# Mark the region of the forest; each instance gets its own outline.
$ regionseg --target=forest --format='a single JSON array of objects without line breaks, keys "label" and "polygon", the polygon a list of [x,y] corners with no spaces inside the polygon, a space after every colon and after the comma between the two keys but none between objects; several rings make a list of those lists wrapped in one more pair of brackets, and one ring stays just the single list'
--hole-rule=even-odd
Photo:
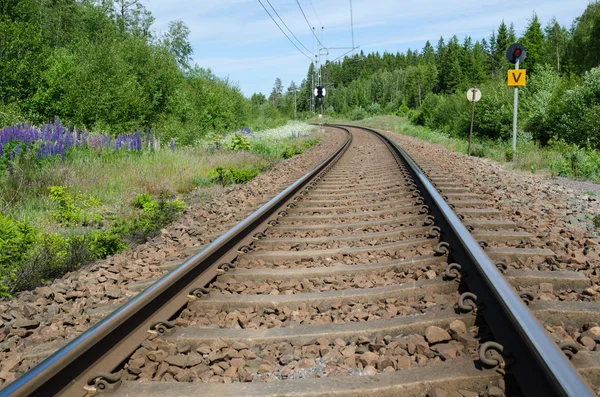
[{"label": "forest", "polygon": [[[468,134],[470,123],[470,104],[464,95],[472,85],[481,88],[483,99],[476,106],[475,132],[480,138],[507,140],[512,132],[512,104],[513,90],[506,86],[507,70],[513,67],[505,58],[507,46],[518,41],[527,48],[527,58],[521,67],[527,70],[527,86],[520,92],[519,129],[542,144],[559,141],[599,149],[600,145],[600,15],[600,3],[594,0],[570,27],[561,26],[554,18],[544,24],[533,12],[522,36],[517,36],[513,24],[502,21],[488,39],[474,40],[468,36],[462,39],[454,36],[446,40],[442,37],[434,46],[428,41],[421,50],[409,50],[405,53],[359,53],[338,62],[326,62],[321,73],[328,93],[324,103],[326,113],[356,120],[379,114],[393,114],[406,115],[415,123],[446,132],[452,136],[463,137]],[[314,65],[310,65],[307,77],[300,86],[298,106],[302,111],[308,111]]]},{"label": "forest", "polygon": [[233,130],[246,126],[249,118],[249,104],[238,87],[226,79],[218,78],[210,71],[191,64],[192,49],[188,39],[190,30],[180,21],[171,21],[167,34],[157,35],[151,28],[155,19],[139,0],[3,0],[0,5],[0,124],[4,126],[27,121],[38,125],[59,118],[76,126],[101,133],[132,133],[138,127],[148,127],[165,139],[177,138],[178,143],[193,143],[200,131]]}]

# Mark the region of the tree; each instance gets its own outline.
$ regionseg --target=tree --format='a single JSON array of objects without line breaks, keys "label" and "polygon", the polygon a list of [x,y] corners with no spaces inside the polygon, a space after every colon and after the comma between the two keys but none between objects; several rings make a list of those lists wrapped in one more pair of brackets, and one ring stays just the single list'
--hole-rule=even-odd
[{"label": "tree", "polygon": [[582,15],[575,20],[573,29],[572,40],[572,58],[573,70],[579,73],[587,71],[594,67],[600,65],[600,1],[595,1],[590,3]]},{"label": "tree", "polygon": [[164,35],[163,42],[164,46],[175,56],[180,68],[185,69],[190,69],[191,54],[194,52],[188,39],[189,39],[190,29],[180,20],[179,20],[169,22],[169,31]]},{"label": "tree", "polygon": [[544,46],[544,37],[537,14],[534,12],[526,28],[526,30],[521,42],[525,47],[527,51],[527,57],[522,66],[534,72],[542,57]]},{"label": "tree", "polygon": [[492,69],[493,73],[498,74],[502,74],[507,68],[506,51],[508,47],[511,43],[509,41],[509,32],[507,26],[503,20],[498,29],[495,42],[493,57],[493,64]]},{"label": "tree", "polygon": [[274,83],[273,89],[271,93],[269,98],[269,102],[275,107],[279,107],[283,93],[283,85],[281,79],[277,77]]},{"label": "tree", "polygon": [[545,35],[546,39],[544,43],[542,62],[548,63],[554,67],[556,72],[561,73],[561,65],[565,62],[567,45],[569,38],[569,34],[566,28],[560,26],[557,20],[553,17],[546,26],[545,31]]}]

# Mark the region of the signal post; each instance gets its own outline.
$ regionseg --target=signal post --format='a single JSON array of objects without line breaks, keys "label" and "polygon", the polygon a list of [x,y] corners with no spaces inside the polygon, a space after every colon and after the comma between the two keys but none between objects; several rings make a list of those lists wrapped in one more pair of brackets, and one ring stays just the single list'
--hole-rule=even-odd
[{"label": "signal post", "polygon": [[518,109],[518,91],[520,86],[525,86],[526,76],[526,70],[519,70],[520,63],[525,60],[527,54],[524,46],[518,43],[515,43],[508,47],[506,54],[507,60],[515,65],[515,70],[508,70],[508,87],[515,87],[514,94],[514,103],[513,126],[513,137],[512,146],[513,160],[516,156],[517,123]]}]

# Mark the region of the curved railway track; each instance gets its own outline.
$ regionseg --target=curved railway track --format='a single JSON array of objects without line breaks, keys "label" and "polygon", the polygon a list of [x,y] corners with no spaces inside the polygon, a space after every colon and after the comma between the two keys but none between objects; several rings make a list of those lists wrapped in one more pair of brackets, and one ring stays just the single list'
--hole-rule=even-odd
[{"label": "curved railway track", "polygon": [[551,337],[540,324],[577,328],[594,338],[594,322],[600,319],[598,302],[537,301],[537,286],[551,284],[555,290],[581,290],[590,286],[590,280],[580,273],[549,270],[545,260],[554,252],[526,245],[531,235],[517,230],[515,223],[500,219],[497,211],[452,178],[452,171],[428,158],[417,158],[422,168],[386,136],[368,129],[348,126],[330,126],[347,130],[347,141],[318,166],[228,232],[0,392],[0,396],[53,395],[81,396],[107,392],[114,396],[165,396],[208,395],[231,396],[320,395],[485,396],[593,396],[600,388],[600,352],[578,351],[581,345]]}]

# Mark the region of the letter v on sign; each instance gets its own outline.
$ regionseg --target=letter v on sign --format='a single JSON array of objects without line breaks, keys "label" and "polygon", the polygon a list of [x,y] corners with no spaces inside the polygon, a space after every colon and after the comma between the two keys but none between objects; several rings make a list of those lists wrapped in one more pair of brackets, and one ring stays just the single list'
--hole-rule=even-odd
[{"label": "letter v on sign", "polygon": [[526,70],[524,69],[520,69],[518,70],[508,70],[508,86],[510,87],[514,87],[525,86],[526,84]]}]

